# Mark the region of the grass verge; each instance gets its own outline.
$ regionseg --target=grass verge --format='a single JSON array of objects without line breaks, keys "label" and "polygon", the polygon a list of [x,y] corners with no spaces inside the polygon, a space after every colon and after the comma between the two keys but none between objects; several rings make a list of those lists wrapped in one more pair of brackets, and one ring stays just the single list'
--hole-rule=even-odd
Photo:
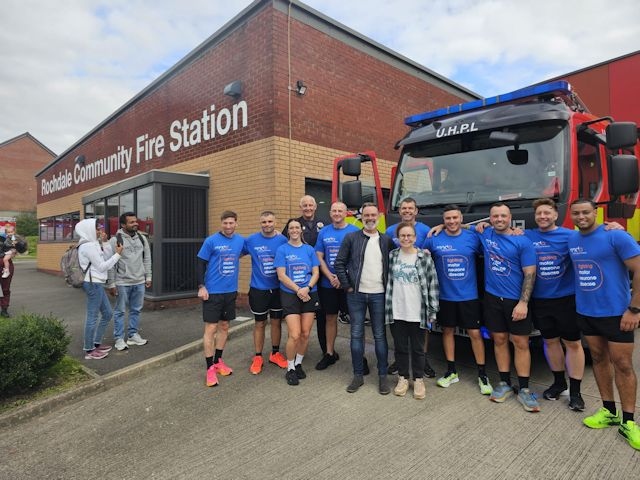
[{"label": "grass verge", "polygon": [[46,379],[43,384],[29,391],[10,396],[0,396],[0,414],[1,414],[20,407],[36,400],[39,400],[63,392],[88,381],[93,378],[83,370],[81,363],[77,360],[69,356],[64,356],[61,361],[49,369],[47,373]]}]

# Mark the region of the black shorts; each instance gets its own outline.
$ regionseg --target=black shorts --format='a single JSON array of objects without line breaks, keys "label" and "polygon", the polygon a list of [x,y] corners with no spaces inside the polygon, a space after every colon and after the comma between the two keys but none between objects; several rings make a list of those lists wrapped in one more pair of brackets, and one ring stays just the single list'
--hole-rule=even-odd
[{"label": "black shorts", "polygon": [[316,292],[310,292],[311,301],[304,302],[295,294],[286,292],[281,290],[281,301],[283,309],[283,315],[286,319],[287,315],[316,312],[319,308],[320,304],[317,290]]},{"label": "black shorts", "polygon": [[348,311],[346,301],[346,296],[345,291],[341,289],[318,287],[319,298],[321,306],[325,313],[329,315],[337,315],[339,311],[347,313]]},{"label": "black shorts", "polygon": [[569,341],[575,341],[580,340],[581,336],[580,328],[578,327],[575,300],[575,295],[551,299],[533,299],[530,305],[534,326],[540,330],[542,337],[546,339],[559,338]]},{"label": "black shorts", "polygon": [[621,316],[603,317],[593,317],[577,314],[577,323],[582,332],[586,336],[598,336],[606,338],[609,342],[630,343],[634,343],[634,331],[625,332],[620,330],[620,326]]},{"label": "black shorts", "polygon": [[512,316],[513,310],[517,304],[518,300],[497,297],[485,291],[484,298],[484,323],[488,330],[493,333],[503,333],[507,332],[516,335],[530,335],[532,331],[531,312],[528,308],[527,318],[519,321],[513,321]]},{"label": "black shorts", "polygon": [[231,293],[215,294],[209,294],[209,299],[203,302],[203,321],[207,323],[217,323],[221,320],[226,321],[234,320],[236,317],[236,304],[237,292],[229,292]]},{"label": "black shorts", "polygon": [[442,327],[458,327],[466,329],[481,329],[481,305],[478,299],[466,301],[450,301],[441,299],[439,303],[440,309],[437,315],[437,323]]},{"label": "black shorts", "polygon": [[251,287],[248,296],[250,309],[253,314],[256,321],[265,321],[269,313],[272,319],[282,319],[282,309],[280,295],[280,289],[262,290]]}]

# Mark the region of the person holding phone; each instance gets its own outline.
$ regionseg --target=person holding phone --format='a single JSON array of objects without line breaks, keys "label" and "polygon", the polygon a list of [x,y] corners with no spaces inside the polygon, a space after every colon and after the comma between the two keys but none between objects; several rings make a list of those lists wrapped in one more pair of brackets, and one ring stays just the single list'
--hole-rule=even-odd
[{"label": "person holding phone", "polygon": [[[114,329],[115,349],[121,351],[127,349],[129,345],[145,345],[148,340],[139,335],[139,325],[140,313],[143,308],[145,289],[151,287],[152,279],[151,253],[148,241],[138,230],[138,220],[135,212],[125,212],[119,217],[120,228],[110,240],[111,248],[122,247],[122,254],[120,259],[109,273],[108,286],[110,295],[117,296],[113,315],[114,319]],[[129,323],[127,331],[127,340],[124,339],[124,321],[127,310]]]}]

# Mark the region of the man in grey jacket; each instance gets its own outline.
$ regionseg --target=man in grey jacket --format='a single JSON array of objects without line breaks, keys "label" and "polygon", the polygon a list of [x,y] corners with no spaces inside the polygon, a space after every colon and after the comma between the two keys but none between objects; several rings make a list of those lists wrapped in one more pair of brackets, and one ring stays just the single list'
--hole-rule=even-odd
[{"label": "man in grey jacket", "polygon": [[[141,337],[138,331],[139,316],[143,306],[145,289],[150,287],[152,282],[151,255],[148,240],[138,232],[138,221],[135,212],[124,212],[119,219],[121,227],[110,240],[115,252],[116,245],[124,245],[121,258],[110,271],[108,284],[110,295],[116,295],[116,302],[113,314],[115,346],[117,350],[127,349],[129,345],[145,345],[148,340]],[[129,311],[128,339],[124,341],[124,319],[127,307]]]}]

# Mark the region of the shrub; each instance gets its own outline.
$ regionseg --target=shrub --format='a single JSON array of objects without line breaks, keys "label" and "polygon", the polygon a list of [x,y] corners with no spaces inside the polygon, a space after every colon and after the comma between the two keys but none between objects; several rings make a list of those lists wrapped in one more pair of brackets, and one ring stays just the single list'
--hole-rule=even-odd
[{"label": "shrub", "polygon": [[37,255],[37,249],[39,238],[39,236],[35,235],[37,236],[29,236],[25,237],[26,240],[28,244],[28,254],[33,256]]},{"label": "shrub", "polygon": [[0,395],[5,396],[38,386],[45,378],[48,369],[61,360],[66,353],[70,340],[65,327],[61,321],[52,316],[45,316],[34,314],[24,313],[16,317],[10,318],[0,318]]}]

